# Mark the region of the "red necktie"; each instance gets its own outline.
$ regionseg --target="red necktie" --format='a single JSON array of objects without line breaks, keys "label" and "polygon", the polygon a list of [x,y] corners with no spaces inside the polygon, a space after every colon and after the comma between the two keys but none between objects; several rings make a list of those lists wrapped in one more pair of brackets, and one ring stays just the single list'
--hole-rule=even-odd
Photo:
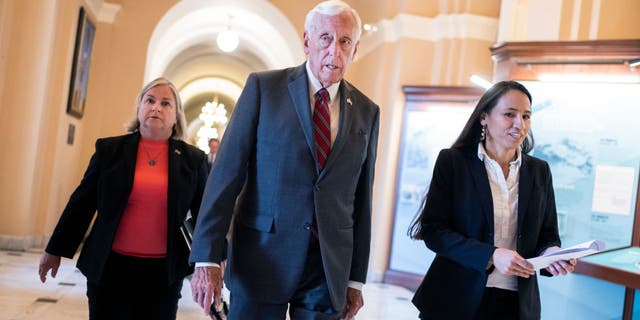
[{"label": "red necktie", "polygon": [[[329,96],[328,92],[325,88],[321,88],[315,95],[316,100],[315,102],[313,118],[313,126],[316,152],[319,168],[320,166],[321,171],[324,167],[331,148],[331,142],[330,115],[328,101],[329,103]],[[315,214],[312,218],[310,244],[313,248],[317,248],[318,244],[317,224]]]},{"label": "red necktie", "polygon": [[316,98],[313,117],[315,146],[317,158],[320,169],[324,168],[328,156],[331,148],[331,127],[329,107],[329,93],[325,88],[321,88],[315,95]]}]

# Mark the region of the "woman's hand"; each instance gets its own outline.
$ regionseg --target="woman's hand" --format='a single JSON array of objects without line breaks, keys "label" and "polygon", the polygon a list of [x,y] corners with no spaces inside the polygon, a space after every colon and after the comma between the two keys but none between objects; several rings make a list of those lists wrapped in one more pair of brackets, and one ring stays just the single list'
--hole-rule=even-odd
[{"label": "woman's hand", "polygon": [[497,248],[494,252],[492,259],[494,265],[497,270],[501,273],[507,275],[513,275],[526,278],[530,276],[535,274],[535,270],[532,264],[522,257],[515,251],[507,249],[501,248]]},{"label": "woman's hand", "polygon": [[45,252],[41,258],[39,265],[39,274],[41,282],[45,283],[47,274],[50,269],[52,278],[55,278],[59,267],[61,262],[61,257],[49,254],[50,253]]},{"label": "woman's hand", "polygon": [[[547,267],[545,269],[554,276],[561,275],[565,275],[569,273],[574,271],[574,268],[577,263],[577,259],[571,259],[569,260],[560,260],[553,263]],[[557,246],[547,248],[543,254],[549,254],[561,250],[561,248]]]}]

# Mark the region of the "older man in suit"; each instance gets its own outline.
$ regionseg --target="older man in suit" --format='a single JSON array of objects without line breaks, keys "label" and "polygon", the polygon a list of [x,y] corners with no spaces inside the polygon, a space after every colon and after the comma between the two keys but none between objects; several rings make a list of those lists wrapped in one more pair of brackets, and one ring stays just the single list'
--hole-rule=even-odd
[{"label": "older man in suit", "polygon": [[379,107],[342,77],[356,53],[362,24],[358,14],[344,2],[335,0],[320,3],[308,13],[305,23],[304,48],[308,58],[306,63],[293,68],[250,74],[220,146],[220,153],[212,169],[212,174],[206,187],[201,214],[198,218],[190,260],[197,265],[191,284],[194,298],[205,310],[220,297],[222,274],[219,264],[225,259],[225,236],[235,215],[225,279],[231,293],[230,319],[285,319],[287,308],[292,319],[325,319],[352,318],[363,305],[361,289],[366,279],[370,245],[371,201],[379,121]]}]

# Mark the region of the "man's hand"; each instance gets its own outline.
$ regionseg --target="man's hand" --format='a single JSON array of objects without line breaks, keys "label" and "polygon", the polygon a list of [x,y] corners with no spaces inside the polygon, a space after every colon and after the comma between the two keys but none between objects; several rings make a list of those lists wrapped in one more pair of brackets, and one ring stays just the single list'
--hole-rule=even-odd
[{"label": "man's hand", "polygon": [[535,274],[535,270],[532,264],[527,261],[522,257],[515,251],[507,249],[502,248],[498,248],[494,251],[493,258],[493,263],[496,269],[501,273],[507,275],[513,275],[526,278],[530,276]]},{"label": "man's hand", "polygon": [[45,283],[47,274],[50,269],[52,278],[55,278],[59,267],[61,262],[61,257],[49,254],[50,253],[45,252],[41,258],[39,265],[39,276],[42,283]]},{"label": "man's hand", "polygon": [[361,291],[350,287],[347,288],[346,304],[343,313],[343,319],[348,320],[353,319],[357,313],[362,307],[364,304],[362,295]]},{"label": "man's hand", "polygon": [[[574,268],[577,263],[577,259],[572,259],[568,260],[561,260],[553,263],[547,267],[545,269],[549,272],[554,276],[560,275],[566,275],[566,274],[574,271]],[[561,250],[561,248],[557,246],[547,248],[543,254],[549,254]]]},{"label": "man's hand", "polygon": [[206,267],[196,267],[190,283],[192,292],[193,300],[203,308],[206,316],[208,316],[211,308],[212,301],[215,300],[216,305],[220,305],[221,301],[222,277],[221,267],[208,266]]}]

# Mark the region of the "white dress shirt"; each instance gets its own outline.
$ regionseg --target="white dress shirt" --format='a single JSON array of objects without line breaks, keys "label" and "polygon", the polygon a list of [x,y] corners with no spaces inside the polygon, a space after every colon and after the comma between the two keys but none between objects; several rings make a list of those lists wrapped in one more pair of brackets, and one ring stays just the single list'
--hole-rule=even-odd
[{"label": "white dress shirt", "polygon": [[[519,171],[521,164],[521,153],[519,149],[517,151],[517,156],[516,160],[510,162],[508,175],[505,180],[503,172],[499,164],[493,159],[489,157],[482,143],[478,144],[478,158],[484,162],[488,177],[492,195],[494,216],[494,246],[512,250],[516,250],[517,220],[519,181]],[[514,291],[518,289],[516,276],[505,275],[499,272],[492,272],[489,276],[486,286],[499,288]]]},{"label": "white dress shirt", "polygon": [[[331,145],[332,147],[338,134],[339,126],[340,108],[339,93],[338,91],[340,83],[338,82],[326,88],[329,94],[330,102],[329,100],[331,135]],[[319,80],[315,78],[309,67],[309,63],[307,61],[306,68],[308,77],[311,114],[313,115],[316,100],[315,95],[322,87],[322,86]]]}]

